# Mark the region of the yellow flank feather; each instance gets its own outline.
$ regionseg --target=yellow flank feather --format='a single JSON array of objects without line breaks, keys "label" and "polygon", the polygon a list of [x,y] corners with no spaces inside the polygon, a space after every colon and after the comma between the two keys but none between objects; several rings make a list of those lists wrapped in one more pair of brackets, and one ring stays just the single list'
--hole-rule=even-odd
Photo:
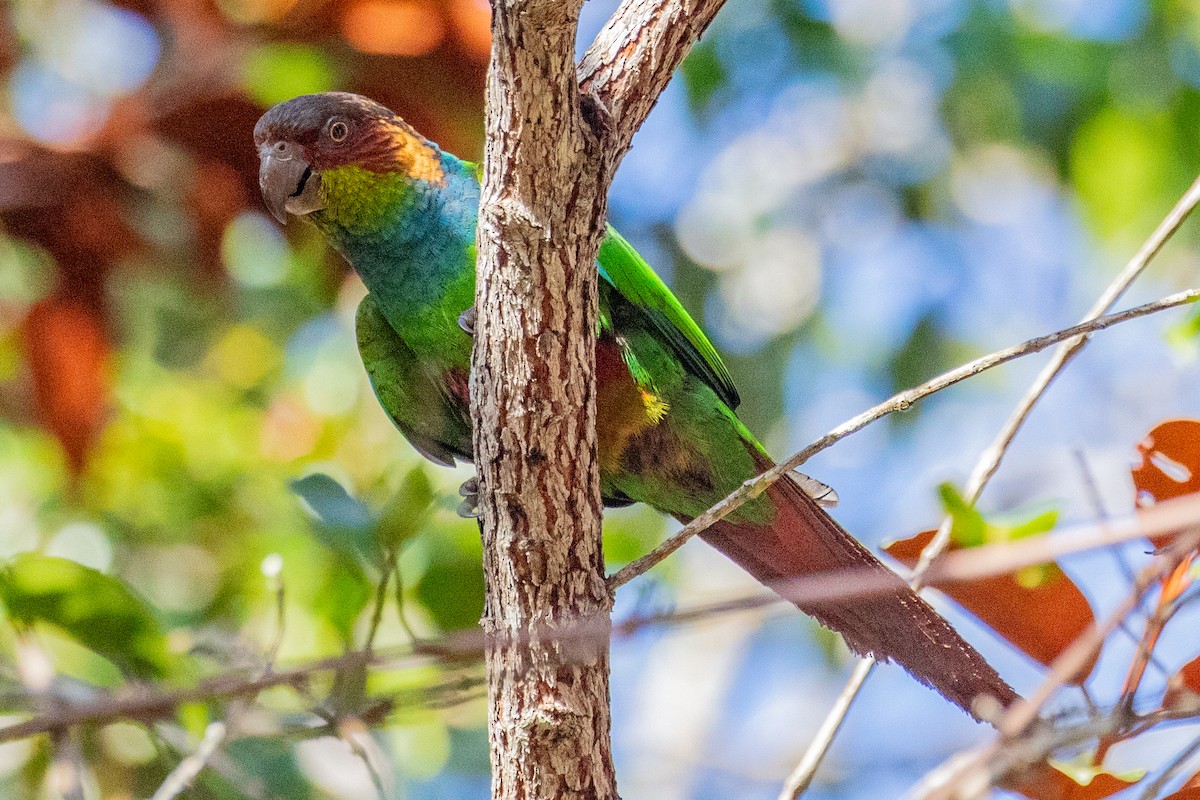
[{"label": "yellow flank feather", "polygon": [[647,416],[652,424],[657,424],[663,419],[669,410],[670,405],[667,401],[651,392],[644,389],[640,391]]},{"label": "yellow flank feather", "polygon": [[602,379],[598,380],[597,419],[598,453],[602,471],[614,472],[619,470],[623,453],[632,438],[661,422],[669,411],[669,404],[659,396],[638,386],[622,363],[619,369],[603,360],[598,360],[598,372],[604,372]]}]

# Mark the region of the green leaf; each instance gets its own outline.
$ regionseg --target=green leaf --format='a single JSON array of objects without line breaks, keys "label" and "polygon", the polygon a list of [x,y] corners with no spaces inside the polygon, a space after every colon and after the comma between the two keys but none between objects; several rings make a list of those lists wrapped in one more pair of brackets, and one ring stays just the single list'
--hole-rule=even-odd
[{"label": "green leaf", "polygon": [[66,559],[33,554],[22,554],[0,570],[0,595],[12,620],[28,625],[43,623],[55,626],[84,646],[109,659],[121,670],[137,677],[158,678],[165,675],[171,661],[162,629],[150,606],[119,579]]},{"label": "green leaf", "polygon": [[952,520],[951,538],[963,547],[972,547],[984,544],[987,540],[987,524],[983,517],[972,505],[967,502],[951,483],[943,483],[937,488],[945,510]]},{"label": "green leaf", "polygon": [[[1024,521],[1004,522],[991,522],[986,520],[980,512],[967,502],[953,485],[944,482],[938,489],[945,511],[952,519],[951,538],[962,547],[971,547],[991,543],[1012,541],[1047,532],[1054,528],[1058,519],[1058,511],[1052,510],[1040,513]],[[1044,582],[1044,578],[1038,578],[1036,573],[1029,573],[1025,578],[1036,583]]]},{"label": "green leaf", "polygon": [[[1007,541],[1013,541],[1035,535],[1048,532],[1054,528],[1058,519],[1058,510],[1051,510],[1038,514],[1024,522],[1005,525],[996,523],[992,526],[1005,532],[1003,539]],[[988,540],[994,540],[992,536]]]},{"label": "green leaf", "polygon": [[425,571],[414,588],[416,595],[436,624],[444,631],[476,627],[483,612],[484,594],[484,581],[478,549],[478,535],[474,525],[464,525],[455,530],[437,530],[422,543],[429,545],[429,562]]},{"label": "green leaf", "polygon": [[689,53],[682,65],[681,70],[689,103],[693,112],[701,113],[708,109],[714,96],[728,81],[728,72],[717,54],[717,50],[711,39],[696,44]]},{"label": "green leaf", "polygon": [[290,487],[305,503],[320,523],[320,541],[332,550],[368,564],[380,565],[379,554],[374,541],[375,520],[367,506],[359,500],[351,496],[338,482],[327,474],[315,473],[291,482]]},{"label": "green leaf", "polygon": [[342,644],[348,647],[353,644],[355,624],[373,595],[372,585],[367,579],[359,562],[350,555],[340,554],[327,566],[320,590],[314,599],[314,611],[327,621],[338,634]]},{"label": "green leaf", "polygon": [[376,526],[376,538],[384,551],[395,552],[420,530],[428,518],[436,498],[436,494],[423,466],[417,466],[406,475],[395,495],[385,507]]}]

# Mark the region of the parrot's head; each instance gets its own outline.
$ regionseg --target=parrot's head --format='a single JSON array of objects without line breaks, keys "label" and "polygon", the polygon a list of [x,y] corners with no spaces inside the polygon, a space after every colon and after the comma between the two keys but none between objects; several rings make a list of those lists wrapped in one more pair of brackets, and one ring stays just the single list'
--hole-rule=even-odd
[{"label": "parrot's head", "polygon": [[383,105],[353,93],[331,92],[297,97],[272,108],[255,125],[254,138],[260,160],[260,187],[267,207],[280,222],[286,224],[288,215],[303,216],[324,211],[334,218],[362,212],[364,195],[379,196],[379,186],[399,187],[417,180],[439,185],[444,179],[440,150]]}]

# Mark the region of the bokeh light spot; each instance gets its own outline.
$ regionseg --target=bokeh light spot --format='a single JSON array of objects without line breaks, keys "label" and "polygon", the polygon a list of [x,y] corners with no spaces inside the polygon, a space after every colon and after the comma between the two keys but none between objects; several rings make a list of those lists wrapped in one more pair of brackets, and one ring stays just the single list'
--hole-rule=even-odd
[{"label": "bokeh light spot", "polygon": [[431,52],[441,43],[445,34],[445,22],[440,12],[433,5],[413,0],[361,0],[348,9],[342,19],[342,30],[348,41],[358,50],[368,53],[407,56],[417,56]]},{"label": "bokeh light spot", "polygon": [[242,389],[249,389],[260,383],[265,377],[278,368],[282,360],[282,353],[279,347],[260,331],[249,325],[237,325],[230,329],[218,342],[209,354],[209,364],[223,381]]},{"label": "bokeh light spot", "polygon": [[9,82],[12,99],[12,113],[18,124],[33,137],[45,143],[64,146],[78,143],[94,134],[103,126],[109,111],[109,102],[36,63],[25,61],[13,71]]},{"label": "bokeh light spot", "polygon": [[63,25],[52,50],[50,63],[65,78],[78,85],[102,95],[113,96],[133,91],[148,79],[156,66],[160,53],[160,45],[156,31],[144,17],[132,11],[98,3],[85,2],[62,4],[75,12]]},{"label": "bokeh light spot", "polygon": [[223,236],[221,249],[223,261],[230,274],[239,282],[250,287],[264,287],[280,284],[288,274],[290,266],[290,253],[287,243],[278,227],[265,216],[256,212],[246,212],[237,216],[227,227]]},{"label": "bokeh light spot", "polygon": [[309,372],[304,381],[304,396],[307,403],[314,412],[326,416],[339,416],[350,412],[357,402],[361,367],[352,361],[342,358],[340,353],[336,354],[330,353],[328,357],[321,357]]},{"label": "bokeh light spot", "polygon": [[244,66],[243,83],[249,95],[265,108],[303,94],[324,92],[334,88],[338,79],[337,71],[328,56],[318,48],[306,45],[290,43],[262,45],[249,53]]},{"label": "bokeh light spot", "polygon": [[107,570],[111,564],[112,550],[108,539],[103,530],[93,523],[80,521],[67,524],[57,532],[46,547],[45,554],[71,560],[102,572]]}]

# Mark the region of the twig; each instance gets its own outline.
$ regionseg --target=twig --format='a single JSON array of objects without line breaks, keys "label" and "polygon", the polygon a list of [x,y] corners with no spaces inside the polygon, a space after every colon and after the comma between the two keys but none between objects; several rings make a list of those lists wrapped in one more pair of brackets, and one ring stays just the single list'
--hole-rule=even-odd
[{"label": "twig", "polygon": [[1061,342],[1135,319],[1200,300],[1200,289],[1193,289],[1164,297],[1159,300],[1072,326],[1056,332],[1040,336],[976,359],[940,375],[916,387],[904,391],[843,423],[781,463],[750,480],[679,530],[651,552],[622,568],[608,578],[610,589],[614,590],[657,565],[691,538],[749,501],[759,496],[775,481],[831,445],[894,412],[907,410],[916,402],[928,396],[1007,362],[1038,352]]},{"label": "twig", "polygon": [[364,660],[365,654],[356,651],[338,657],[323,659],[290,669],[248,679],[244,671],[231,672],[199,683],[193,687],[160,693],[142,689],[106,696],[96,700],[57,708],[43,715],[0,729],[0,743],[44,733],[68,729],[77,725],[106,722],[118,719],[150,720],[169,715],[181,705],[223,698],[252,696],[272,687],[287,685],[301,685],[316,673],[344,668],[351,663]]},{"label": "twig", "polygon": [[[451,663],[482,654],[482,632],[472,629],[370,654],[356,651],[256,677],[241,669],[217,676],[189,688],[160,693],[146,690],[102,695],[82,703],[54,696],[52,711],[0,729],[0,743],[86,724],[108,723],[122,718],[143,721],[169,716],[180,705],[236,697],[250,697],[275,686],[302,686],[316,673],[337,671],[364,660],[374,667],[404,666],[408,660],[434,658]],[[1161,535],[1200,524],[1200,495],[1169,500],[1122,518],[1114,518],[1103,526],[1092,523],[1071,526],[1013,542],[999,543],[950,553],[938,561],[927,577],[930,585],[975,580],[1058,559],[1071,554],[1144,537]],[[779,594],[762,594],[625,619],[613,625],[614,636],[625,637],[652,626],[694,621],[799,598],[805,602],[846,600],[892,590],[891,581],[880,581],[874,571],[842,570],[799,578],[774,587]],[[556,627],[554,637],[564,640],[573,634],[564,622]],[[596,629],[593,624],[580,624],[576,635],[594,637]],[[457,683],[434,688],[457,688]]]},{"label": "twig", "polygon": [[84,780],[85,764],[80,745],[76,737],[69,732],[61,732],[54,737],[53,758],[48,770],[48,783],[53,790],[60,794],[63,800],[85,800]]},{"label": "twig", "polygon": [[1163,772],[1147,785],[1139,796],[1141,800],[1154,800],[1165,787],[1168,782],[1185,767],[1188,761],[1200,751],[1200,737],[1195,737],[1188,746],[1181,750],[1171,762],[1164,768]]},{"label": "twig", "polygon": [[264,674],[270,674],[274,669],[275,663],[283,643],[286,629],[286,586],[282,574],[283,563],[282,558],[278,553],[272,553],[263,560],[261,570],[270,588],[274,588],[276,617],[274,634],[266,652]]},{"label": "twig", "polygon": [[[980,456],[964,490],[964,498],[971,503],[975,502],[998,467],[1009,446],[1034,406],[1069,360],[1086,346],[1089,336],[1080,335],[1065,342],[1043,369],[991,444]],[[1109,285],[1084,318],[1083,323],[1099,319],[1105,314],[1153,259],[1200,202],[1200,178],[1197,178],[1158,226],[1122,271]],[[911,580],[913,588],[919,590],[934,559],[944,551],[949,542],[951,519],[947,516],[930,542],[923,550]],[[838,724],[833,726],[834,734],[840,723],[840,716]],[[834,709],[830,717],[840,713]]]},{"label": "twig", "polygon": [[208,724],[203,738],[195,752],[183,759],[167,777],[153,796],[151,800],[173,800],[187,789],[217,751],[226,735],[227,729],[224,723],[216,721]]},{"label": "twig", "polygon": [[858,694],[860,688],[869,676],[876,663],[874,659],[860,659],[846,684],[803,757],[786,781],[783,789],[778,796],[778,800],[791,800],[803,794],[810,786],[818,767],[827,753],[838,727]]},{"label": "twig", "polygon": [[[1140,572],[1128,596],[1103,622],[1095,622],[1053,661],[1048,676],[1033,694],[1009,707],[997,726],[999,735],[993,742],[966,755],[961,754],[925,776],[910,795],[914,800],[947,800],[974,795],[973,789],[987,789],[1005,777],[1033,763],[1038,763],[1055,750],[1065,745],[1064,734],[1045,727],[1040,732],[1032,731],[1044,703],[1086,663],[1090,660],[1106,638],[1139,603],[1147,590],[1174,566],[1176,560],[1159,557]],[[1129,730],[1132,722],[1143,721],[1126,715],[1119,706],[1102,727],[1088,735],[1103,735],[1114,726]],[[1195,545],[1199,536],[1193,532],[1179,539],[1175,544],[1176,552],[1188,551]]]},{"label": "twig", "polygon": [[340,721],[338,727],[339,735],[351,750],[363,763],[369,774],[379,800],[388,800],[390,793],[386,788],[384,780],[375,763],[375,759],[385,759],[384,755],[372,740],[366,727],[362,721],[353,717],[348,717]]},{"label": "twig", "polygon": [[388,587],[395,565],[395,558],[390,553],[385,555],[384,562],[385,566],[376,591],[370,624],[362,650],[369,655],[373,652],[374,643],[382,618]]},{"label": "twig", "polygon": [[[994,440],[981,456],[965,488],[964,497],[970,502],[974,502],[995,472],[1010,444],[1032,409],[1067,362],[1086,346],[1089,336],[1081,335],[1064,343],[1038,376]],[[1162,221],[1122,271],[1107,288],[1083,319],[1084,323],[1101,318],[1124,293],[1171,238],[1200,201],[1200,178],[1197,178]]]},{"label": "twig", "polygon": [[398,556],[393,554],[392,568],[395,578],[395,587],[394,591],[399,622],[412,643],[418,643],[420,639],[409,622],[407,614],[403,580],[398,561]]},{"label": "twig", "polygon": [[[1193,558],[1191,553],[1172,547],[1170,553],[1162,556],[1173,564],[1169,571],[1164,570],[1159,596],[1154,612],[1147,620],[1127,672],[1116,707],[1118,715],[1127,715],[1132,711],[1135,698],[1148,666],[1152,662],[1154,650],[1166,626],[1180,608],[1176,602],[1190,583],[1189,572]],[[1114,730],[1100,739],[1093,756],[1093,764],[1101,764],[1112,746],[1120,740],[1122,731]]]},{"label": "twig", "polygon": [[[237,763],[218,747],[209,758],[207,764],[208,768],[227,782],[237,787],[238,792],[251,800],[276,800],[275,796],[268,791],[258,776],[249,774]],[[164,745],[181,753],[191,747],[190,736],[184,728],[176,724],[160,723],[153,729]]]}]

